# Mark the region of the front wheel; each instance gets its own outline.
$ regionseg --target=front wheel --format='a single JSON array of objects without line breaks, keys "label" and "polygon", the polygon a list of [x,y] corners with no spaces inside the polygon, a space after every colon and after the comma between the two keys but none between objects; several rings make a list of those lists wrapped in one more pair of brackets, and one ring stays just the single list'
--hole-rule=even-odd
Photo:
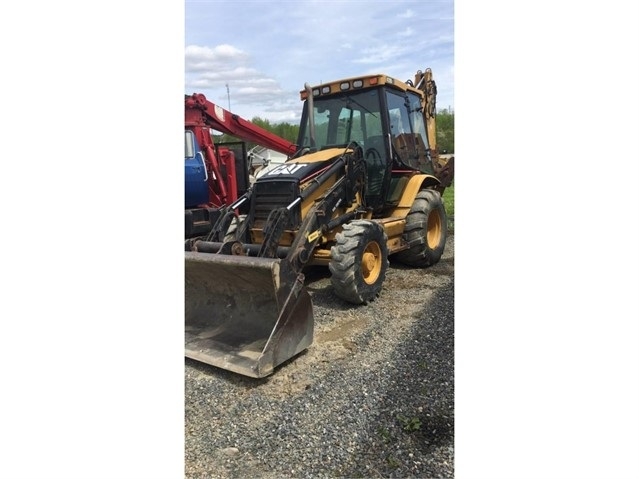
[{"label": "front wheel", "polygon": [[381,290],[389,264],[388,257],[387,236],[382,226],[378,223],[365,220],[356,220],[343,226],[343,232],[336,234],[336,244],[331,249],[331,259],[329,266],[333,288],[337,296],[353,304],[364,304],[374,299]]},{"label": "front wheel", "polygon": [[443,203],[440,195],[436,190],[424,189],[418,193],[406,218],[406,223],[403,238],[410,245],[409,249],[399,252],[395,256],[399,261],[410,266],[419,267],[424,267],[436,264],[442,256],[446,241],[447,233],[447,219]]}]

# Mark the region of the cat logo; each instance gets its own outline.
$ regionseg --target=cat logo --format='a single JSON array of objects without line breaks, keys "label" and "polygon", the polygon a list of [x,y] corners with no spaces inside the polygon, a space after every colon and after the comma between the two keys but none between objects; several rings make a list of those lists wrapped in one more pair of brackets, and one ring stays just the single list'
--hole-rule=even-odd
[{"label": "cat logo", "polygon": [[276,167],[267,173],[265,176],[284,175],[291,175],[307,166],[306,164],[283,164]]}]

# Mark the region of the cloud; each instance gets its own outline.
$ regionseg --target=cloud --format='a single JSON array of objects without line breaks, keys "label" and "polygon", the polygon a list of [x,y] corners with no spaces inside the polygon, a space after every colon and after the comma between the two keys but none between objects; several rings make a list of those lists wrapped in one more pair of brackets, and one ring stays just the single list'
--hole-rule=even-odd
[{"label": "cloud", "polygon": [[414,30],[410,27],[406,27],[404,31],[398,33],[398,36],[405,37],[413,36],[414,32]]},{"label": "cloud", "polygon": [[213,70],[231,62],[243,64],[249,60],[249,55],[241,50],[231,45],[225,44],[210,47],[195,45],[189,45],[185,47],[185,66],[187,71],[196,71]]},{"label": "cloud", "polygon": [[259,116],[275,122],[282,121],[296,122],[299,118],[301,110],[298,91],[284,91],[277,80],[269,76],[255,67],[250,56],[242,49],[230,44],[222,44],[212,47],[196,45],[185,46],[185,87],[187,92],[203,92],[208,99],[226,108],[227,101],[233,105],[232,111],[247,119]]},{"label": "cloud", "polygon": [[383,63],[398,57],[403,53],[404,49],[394,44],[391,45],[387,44],[366,48],[361,51],[365,56],[352,60],[356,63],[367,64],[378,64]]},{"label": "cloud", "polygon": [[225,85],[230,82],[237,84],[251,84],[268,83],[272,86],[277,83],[274,79],[268,78],[255,68],[249,65],[250,57],[247,53],[236,47],[228,44],[223,44],[212,47],[207,47],[196,45],[188,45],[185,49],[185,59],[186,81],[187,85],[195,85],[212,88]]},{"label": "cloud", "polygon": [[404,13],[401,13],[396,16],[399,18],[404,18],[406,19],[414,17],[415,14],[414,13],[411,9],[407,9]]}]

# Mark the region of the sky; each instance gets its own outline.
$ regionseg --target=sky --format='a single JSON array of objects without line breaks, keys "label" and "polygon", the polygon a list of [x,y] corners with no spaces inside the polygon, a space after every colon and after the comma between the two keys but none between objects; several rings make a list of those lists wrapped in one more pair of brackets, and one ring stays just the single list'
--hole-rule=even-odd
[{"label": "sky", "polygon": [[317,1],[185,1],[185,94],[202,93],[211,101],[249,120],[257,116],[273,123],[286,122],[298,124],[302,107],[299,93],[307,82],[313,85],[334,80],[372,73],[383,73],[403,81],[414,78],[416,71],[431,68],[438,88],[437,109],[454,108],[454,5],[452,0],[352,1],[339,0]]}]

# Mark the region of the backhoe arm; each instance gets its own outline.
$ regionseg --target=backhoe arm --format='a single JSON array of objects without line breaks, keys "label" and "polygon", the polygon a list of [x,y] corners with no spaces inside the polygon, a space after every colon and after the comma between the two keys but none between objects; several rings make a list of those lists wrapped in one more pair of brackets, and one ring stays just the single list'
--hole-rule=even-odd
[{"label": "backhoe arm", "polygon": [[424,113],[424,119],[426,123],[427,132],[435,176],[440,180],[440,185],[435,188],[442,194],[445,188],[451,185],[454,177],[454,157],[445,158],[440,156],[437,144],[436,121],[436,105],[437,87],[432,75],[432,71],[429,67],[425,72],[418,70],[414,79],[414,86],[422,91],[424,95],[422,106]]}]

